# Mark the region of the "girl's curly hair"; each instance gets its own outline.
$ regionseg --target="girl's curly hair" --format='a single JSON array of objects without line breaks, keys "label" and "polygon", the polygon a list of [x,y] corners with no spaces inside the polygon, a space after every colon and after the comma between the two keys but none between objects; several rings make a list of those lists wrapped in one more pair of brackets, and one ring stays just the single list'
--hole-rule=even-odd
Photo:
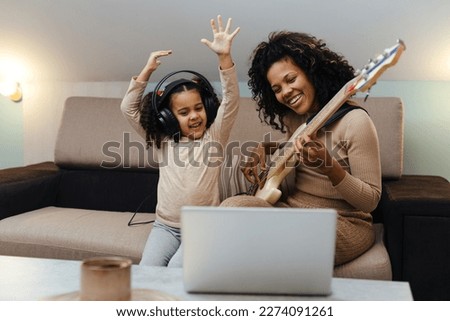
[{"label": "girl's curly hair", "polygon": [[316,100],[322,109],[343,86],[355,76],[355,70],[343,56],[330,50],[323,41],[305,33],[284,31],[270,33],[267,42],[261,42],[254,50],[250,58],[251,64],[248,74],[250,78],[248,84],[251,90],[253,99],[257,102],[260,119],[275,129],[285,132],[285,125],[282,118],[292,110],[278,102],[267,79],[267,73],[269,69],[275,62],[287,58],[303,70],[314,87],[316,92]]},{"label": "girl's curly hair", "polygon": [[[140,124],[145,131],[146,135],[146,147],[148,148],[154,144],[159,148],[161,147],[161,143],[163,139],[169,136],[166,130],[158,119],[158,115],[155,109],[152,105],[152,97],[155,92],[150,92],[144,96],[141,102],[140,109]],[[206,96],[211,97],[212,95],[213,106],[209,106],[210,109],[215,109],[206,114],[208,115],[206,128],[209,128],[214,121],[217,110],[220,104],[220,101],[215,92],[210,92],[209,88],[213,88],[205,83],[199,78],[195,78],[190,82],[183,83],[170,89],[169,95],[165,96],[164,100],[159,102],[159,110],[164,108],[170,110],[170,104],[172,95],[180,92],[192,90],[197,90],[201,96],[204,106]],[[173,136],[175,143],[179,142],[180,136],[179,127],[178,130]],[[166,88],[170,86],[169,83]]]},{"label": "girl's curly hair", "polygon": [[152,97],[155,92],[150,92],[144,96],[141,102],[140,111],[140,123],[142,127],[145,131],[146,137],[145,137],[147,149],[155,143],[159,149],[161,145],[161,141],[164,136],[164,128],[162,128],[161,124],[158,120],[155,110],[152,106]]}]

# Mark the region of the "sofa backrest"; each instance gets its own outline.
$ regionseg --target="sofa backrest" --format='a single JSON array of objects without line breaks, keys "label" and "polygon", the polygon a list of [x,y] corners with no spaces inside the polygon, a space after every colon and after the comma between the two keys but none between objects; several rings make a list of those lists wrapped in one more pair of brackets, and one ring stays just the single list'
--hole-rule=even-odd
[{"label": "sofa backrest", "polygon": [[379,139],[382,173],[384,179],[398,179],[402,176],[403,170],[404,128],[404,110],[402,100],[398,97],[370,97],[364,102],[364,98],[354,98],[355,101],[367,110],[376,128]]},{"label": "sofa backrest", "polygon": [[[85,97],[71,97],[66,100],[55,149],[55,163],[61,167],[70,168],[110,168],[117,169],[150,170],[157,168],[157,164],[152,156],[152,149],[146,150],[144,141],[134,130],[123,116],[120,110],[121,98]],[[403,105],[401,99],[397,97],[370,97],[365,103],[362,98],[354,99],[366,109],[373,120],[379,136],[383,178],[396,179],[402,176],[403,162]],[[236,178],[231,172],[236,172],[239,150],[245,142],[259,142],[269,132],[272,140],[282,139],[284,135],[273,130],[259,120],[256,110],[256,103],[250,98],[241,98],[238,117],[231,134],[229,141],[229,145],[236,148],[228,155],[229,159],[225,163],[224,175],[222,184],[226,185]]]},{"label": "sofa backrest", "polygon": [[55,163],[62,168],[99,168],[143,170],[151,170],[157,168],[157,164],[152,156],[152,149],[146,150],[144,140],[137,134],[124,117],[120,109],[121,98],[89,97],[69,97],[65,103],[55,148]]}]

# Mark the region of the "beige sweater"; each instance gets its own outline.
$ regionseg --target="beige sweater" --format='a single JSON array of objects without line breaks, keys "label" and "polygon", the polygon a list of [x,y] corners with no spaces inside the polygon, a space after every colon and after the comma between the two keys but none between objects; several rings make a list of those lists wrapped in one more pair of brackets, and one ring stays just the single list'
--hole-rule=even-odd
[{"label": "beige sweater", "polygon": [[[195,140],[190,140],[186,137],[182,137],[179,143],[175,143],[172,138],[163,140],[161,148],[153,147],[154,154],[158,162],[160,175],[158,186],[156,216],[158,221],[173,227],[180,227],[180,208],[184,205],[214,206],[220,204],[219,185],[220,166],[223,161],[223,155],[232,127],[237,116],[240,96],[238,82],[235,67],[225,70],[220,70],[220,76],[222,87],[222,100],[215,121],[207,130],[201,139]],[[121,110],[134,128],[145,139],[145,132],[139,122],[140,115],[139,107],[147,82],[138,82],[133,78],[121,105]]]},{"label": "beige sweater", "polygon": [[[302,166],[296,166],[296,188],[301,192],[290,196],[295,199],[300,198],[305,202],[305,195],[299,195],[305,193],[311,195],[314,200],[312,206],[323,207],[328,207],[345,210],[357,210],[368,213],[375,209],[381,197],[381,168],[378,138],[374,124],[367,113],[359,108],[350,112],[343,117],[326,128],[322,128],[318,133],[318,139],[326,146],[332,157],[336,158],[343,167],[347,173],[343,180],[334,187],[328,178],[313,169]],[[286,122],[289,129],[288,134],[289,138],[297,127],[305,120],[302,116],[289,117],[290,121]]]}]

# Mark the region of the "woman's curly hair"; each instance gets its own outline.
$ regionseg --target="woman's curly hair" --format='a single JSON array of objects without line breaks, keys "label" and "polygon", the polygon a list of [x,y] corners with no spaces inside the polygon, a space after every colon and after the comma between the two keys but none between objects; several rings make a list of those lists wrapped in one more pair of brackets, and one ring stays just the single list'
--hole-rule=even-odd
[{"label": "woman's curly hair", "polygon": [[[161,143],[164,138],[169,137],[167,129],[163,127],[161,123],[158,119],[158,115],[155,109],[152,105],[152,98],[155,92],[150,92],[144,96],[141,102],[140,109],[140,124],[145,131],[146,135],[145,139],[147,148],[155,144],[157,148],[161,148]],[[208,117],[206,127],[209,128],[214,121],[217,109],[220,105],[220,101],[215,92],[210,92],[209,88],[213,88],[212,87],[199,78],[194,78],[191,82],[187,82],[171,88],[170,92],[163,101],[159,101],[157,96],[157,104],[159,104],[159,110],[166,109],[170,109],[171,98],[173,94],[185,91],[194,90],[198,90],[204,105],[206,96],[211,97],[212,95],[213,106],[208,106],[216,109],[206,114],[209,116],[213,115],[212,117]],[[180,136],[179,127],[178,131],[172,136],[175,142],[179,142]],[[166,88],[170,86],[170,84],[166,86]]]},{"label": "woman's curly hair", "polygon": [[277,61],[288,58],[305,72],[315,89],[316,93],[315,99],[322,109],[343,86],[355,76],[355,70],[343,56],[330,50],[323,41],[305,33],[284,31],[270,33],[267,42],[261,42],[254,50],[250,58],[251,64],[248,74],[250,78],[248,84],[252,92],[252,98],[257,102],[260,119],[276,129],[285,132],[285,125],[282,118],[292,110],[278,102],[272,89],[267,79],[267,73],[270,67]]}]

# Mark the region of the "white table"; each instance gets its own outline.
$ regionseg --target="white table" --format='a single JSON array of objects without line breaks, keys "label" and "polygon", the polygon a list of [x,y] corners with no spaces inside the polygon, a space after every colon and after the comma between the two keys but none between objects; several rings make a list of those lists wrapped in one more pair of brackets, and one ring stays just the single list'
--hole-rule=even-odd
[{"label": "white table", "polygon": [[[192,294],[184,291],[182,276],[182,269],[157,267],[144,267],[132,265],[132,289],[150,289],[162,291],[183,300],[205,301],[209,300],[218,301],[254,301],[327,300],[338,301],[342,300],[375,301],[406,301],[413,300],[408,282],[385,281],[333,278],[332,283],[332,294],[328,296],[285,296],[217,294]],[[10,300],[33,301],[73,292],[79,291],[81,266],[81,261],[76,261],[32,258],[5,256],[0,256],[0,301]]]}]

